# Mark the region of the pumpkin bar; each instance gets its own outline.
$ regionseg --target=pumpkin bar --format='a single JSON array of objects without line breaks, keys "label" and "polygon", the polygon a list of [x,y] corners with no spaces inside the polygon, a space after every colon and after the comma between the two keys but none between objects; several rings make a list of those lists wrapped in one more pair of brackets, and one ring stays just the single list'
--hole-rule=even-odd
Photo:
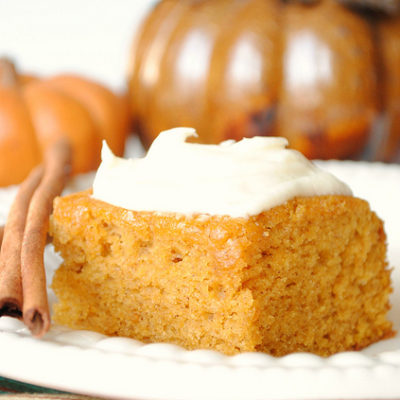
[{"label": "pumpkin bar", "polygon": [[[146,342],[169,342],[191,349],[213,349],[229,355],[249,351],[259,351],[279,356],[294,352],[310,352],[325,356],[344,350],[357,350],[393,334],[392,325],[386,318],[391,290],[390,273],[386,260],[386,239],[382,222],[365,201],[349,195],[331,194],[292,197],[272,207],[250,215],[183,213],[161,210],[138,210],[104,201],[88,190],[56,199],[50,227],[56,249],[65,260],[55,274],[52,285],[58,301],[54,306],[54,320],[75,329],[88,329],[106,334],[130,337]],[[204,145],[175,143],[172,149],[193,145],[193,154],[185,158],[190,176],[194,176],[191,163]],[[265,145],[262,139],[252,150],[251,159],[268,157],[256,149]],[[269,149],[274,163],[280,154],[286,155],[289,150]],[[221,148],[212,146],[210,158],[221,151],[225,157],[230,145]],[[240,146],[231,145],[239,163],[243,156]],[[160,149],[155,149],[138,171],[152,161]],[[289,153],[288,163],[294,158],[303,163],[303,155]],[[107,184],[113,185],[117,179],[105,175]],[[143,193],[153,177],[147,173]],[[230,184],[225,167],[221,163],[224,179]],[[180,154],[178,149],[171,159],[171,164]],[[137,189],[133,201],[143,194]],[[163,200],[156,196],[147,202]],[[177,200],[187,195],[180,191]],[[117,165],[111,160],[110,171]],[[115,187],[105,193],[116,193]]]}]

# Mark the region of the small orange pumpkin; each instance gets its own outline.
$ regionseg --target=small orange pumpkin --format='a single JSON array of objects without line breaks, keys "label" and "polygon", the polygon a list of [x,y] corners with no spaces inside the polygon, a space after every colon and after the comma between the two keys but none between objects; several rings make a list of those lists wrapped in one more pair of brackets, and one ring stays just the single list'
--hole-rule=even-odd
[{"label": "small orange pumpkin", "polygon": [[100,159],[101,140],[105,139],[115,154],[122,155],[129,127],[128,108],[126,101],[103,86],[88,79],[72,75],[62,75],[43,80],[29,75],[18,75],[11,61],[3,59],[0,62],[0,186],[5,186],[21,182],[33,167],[41,161],[43,153],[59,136],[66,135],[69,139],[73,149],[72,174],[90,171],[98,166]]}]

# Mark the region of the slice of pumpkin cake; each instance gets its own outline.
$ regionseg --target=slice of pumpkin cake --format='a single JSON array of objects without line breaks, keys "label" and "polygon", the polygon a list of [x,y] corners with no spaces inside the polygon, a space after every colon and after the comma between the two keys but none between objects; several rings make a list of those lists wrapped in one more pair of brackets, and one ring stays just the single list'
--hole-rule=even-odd
[{"label": "slice of pumpkin cake", "polygon": [[229,354],[247,351],[260,351],[279,356],[300,350],[327,356],[338,351],[359,349],[393,334],[392,325],[386,318],[391,290],[390,275],[386,260],[386,240],[382,222],[363,200],[353,197],[349,188],[331,175],[317,168],[299,153],[285,148],[286,139],[258,137],[209,145],[185,142],[194,132],[186,127],[161,133],[144,158],[131,160],[116,158],[105,146],[102,164],[98,170],[92,191],[83,192],[56,199],[50,225],[55,245],[65,261],[56,272],[52,285],[59,301],[54,305],[54,320],[76,329],[90,329],[110,335],[127,336],[147,342],[170,342],[192,349],[213,349]]}]

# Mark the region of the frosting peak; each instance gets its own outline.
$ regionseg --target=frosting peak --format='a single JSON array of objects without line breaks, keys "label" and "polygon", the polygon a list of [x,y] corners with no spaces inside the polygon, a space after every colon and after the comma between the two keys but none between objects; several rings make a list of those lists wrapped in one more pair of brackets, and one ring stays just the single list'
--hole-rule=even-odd
[{"label": "frosting peak", "polygon": [[102,162],[97,172],[93,186],[93,197],[117,206],[132,210],[143,211],[173,212],[187,214],[204,214],[227,215],[234,217],[245,217],[256,214],[283,203],[293,197],[335,194],[351,195],[351,189],[332,175],[316,167],[300,153],[286,148],[287,140],[283,138],[271,137],[255,137],[238,141],[229,140],[217,145],[210,145],[186,142],[187,138],[196,135],[195,130],[191,128],[176,128],[160,133],[144,158],[126,159],[115,157],[105,143],[102,152]]}]

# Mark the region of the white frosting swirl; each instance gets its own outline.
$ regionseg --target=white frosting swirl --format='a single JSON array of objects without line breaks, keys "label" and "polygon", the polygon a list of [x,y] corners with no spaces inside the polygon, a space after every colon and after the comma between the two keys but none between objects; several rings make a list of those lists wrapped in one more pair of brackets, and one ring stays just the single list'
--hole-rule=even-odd
[{"label": "white frosting swirl", "polygon": [[160,133],[144,158],[126,159],[115,157],[104,143],[102,153],[102,162],[97,172],[93,186],[93,198],[130,210],[182,213],[188,215],[197,214],[228,215],[234,217],[248,217],[269,209],[297,196],[310,196],[334,194],[351,195],[349,187],[329,173],[318,168],[297,151],[286,149],[287,139],[272,137],[255,137],[237,142],[230,140],[217,145],[209,145],[185,142],[187,138],[196,134],[193,128],[176,128]]}]

